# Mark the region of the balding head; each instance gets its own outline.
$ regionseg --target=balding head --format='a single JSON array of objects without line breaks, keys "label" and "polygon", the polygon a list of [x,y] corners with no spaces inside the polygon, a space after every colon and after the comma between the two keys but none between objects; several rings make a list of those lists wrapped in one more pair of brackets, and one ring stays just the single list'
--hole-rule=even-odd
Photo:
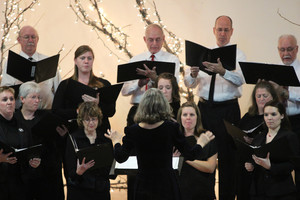
[{"label": "balding head", "polygon": [[144,40],[146,44],[149,51],[153,54],[154,54],[160,51],[164,42],[165,38],[162,28],[159,25],[155,24],[150,24],[152,25],[148,25],[145,31],[145,33]]},{"label": "balding head", "polygon": [[278,40],[278,49],[279,55],[282,61],[285,65],[290,65],[296,60],[298,51],[297,39],[296,38],[294,35],[286,34],[285,35],[281,35]]},{"label": "balding head", "polygon": [[19,33],[18,39],[17,39],[21,46],[22,51],[28,55],[28,56],[32,56],[36,51],[37,46],[39,38],[37,31],[32,27],[30,26],[26,26],[22,27]]}]

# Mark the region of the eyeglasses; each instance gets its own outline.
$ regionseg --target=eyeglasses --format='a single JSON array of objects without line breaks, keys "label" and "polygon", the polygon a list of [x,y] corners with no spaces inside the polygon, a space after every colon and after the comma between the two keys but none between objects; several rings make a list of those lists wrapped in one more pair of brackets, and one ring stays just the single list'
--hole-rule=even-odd
[{"label": "eyeglasses", "polygon": [[96,117],[90,117],[92,118],[84,119],[84,122],[88,123],[93,122],[99,121],[98,120],[98,118]]},{"label": "eyeglasses", "polygon": [[24,36],[19,36],[22,38],[26,40],[30,40],[28,39],[31,38],[33,40],[37,39],[37,36],[33,35],[29,36],[31,35],[26,35]]},{"label": "eyeglasses", "polygon": [[288,52],[292,52],[296,47],[290,47],[286,48],[278,48],[279,51],[283,53],[286,51]]}]

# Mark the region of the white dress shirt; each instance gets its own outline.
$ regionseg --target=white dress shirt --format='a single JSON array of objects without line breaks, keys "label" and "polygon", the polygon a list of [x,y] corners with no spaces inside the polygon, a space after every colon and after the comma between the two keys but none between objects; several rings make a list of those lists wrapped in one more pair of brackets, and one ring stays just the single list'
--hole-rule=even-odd
[{"label": "white dress shirt", "polygon": [[[51,109],[55,91],[56,91],[59,84],[61,80],[61,78],[58,69],[56,75],[56,76],[52,78],[39,83],[40,89],[41,89],[40,94],[40,95],[42,99],[40,107],[42,109]],[[7,61],[4,67],[2,77],[1,86],[9,86],[21,84],[24,83],[19,80],[11,76],[6,73],[7,69]],[[34,59],[31,61],[39,61],[49,57],[44,55],[37,52],[36,52],[30,57]],[[29,56],[22,51],[21,50],[20,55],[28,60]],[[19,99],[16,103],[16,107],[17,109],[20,105]]]},{"label": "white dress shirt", "polygon": [[[300,114],[300,87],[291,87],[291,86],[288,88],[289,92],[289,98],[287,102],[287,106],[286,111],[288,116],[291,116],[295,115]],[[291,65],[292,66],[293,66],[297,76],[300,81],[300,61],[296,59]],[[283,62],[282,64],[284,65]]]},{"label": "white dress shirt", "polygon": [[[131,80],[133,81],[129,81],[125,82],[121,91],[123,96],[130,96],[131,94],[131,104],[134,104],[139,103],[145,91],[145,86],[141,87],[138,86],[138,81],[140,80]],[[179,59],[174,55],[162,50],[153,55],[155,55],[154,61],[171,62],[175,63],[175,77],[177,78],[177,82],[179,82],[180,64]],[[148,51],[133,57],[131,59],[129,62],[134,62],[146,60],[151,60],[151,56],[152,54]],[[152,84],[149,80],[148,84],[148,88],[152,87]]]},{"label": "white dress shirt", "polygon": [[[221,102],[234,99],[241,97],[242,93],[242,86],[245,82],[243,75],[238,62],[246,60],[246,56],[241,50],[237,49],[236,66],[236,70],[232,71],[226,71],[223,77],[219,74],[216,75],[215,85],[214,92],[213,100],[216,102]],[[209,96],[209,91],[211,79],[212,76],[200,70],[196,78],[191,77],[190,66],[185,71],[184,84],[185,82],[186,87],[192,88],[196,88],[198,85],[198,90],[197,94],[203,99],[208,100]]]}]

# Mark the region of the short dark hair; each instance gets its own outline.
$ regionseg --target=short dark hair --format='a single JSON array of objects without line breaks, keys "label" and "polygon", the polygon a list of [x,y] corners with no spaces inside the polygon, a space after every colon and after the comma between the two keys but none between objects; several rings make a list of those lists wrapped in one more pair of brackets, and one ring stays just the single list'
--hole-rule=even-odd
[{"label": "short dark hair", "polygon": [[84,102],[80,104],[78,110],[77,122],[79,127],[83,127],[83,120],[90,117],[97,117],[98,119],[98,126],[100,126],[102,122],[102,118],[103,116],[101,110],[98,105],[94,102]]}]

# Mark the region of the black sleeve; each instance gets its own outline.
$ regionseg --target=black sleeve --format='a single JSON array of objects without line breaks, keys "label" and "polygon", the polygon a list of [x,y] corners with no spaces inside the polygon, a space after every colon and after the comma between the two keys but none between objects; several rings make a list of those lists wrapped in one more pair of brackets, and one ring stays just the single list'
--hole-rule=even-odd
[{"label": "black sleeve", "polygon": [[[102,112],[105,117],[112,117],[115,113],[116,102],[104,103],[100,101],[99,102],[99,107],[100,107]],[[104,87],[111,86],[111,83],[108,81],[104,79],[99,78],[98,80],[104,84]]]},{"label": "black sleeve", "polygon": [[54,113],[60,116],[65,119],[70,120],[68,119],[73,119],[77,118],[77,116],[76,107],[73,108],[68,105],[67,99],[65,95],[66,92],[68,79],[63,81],[59,84],[59,85],[55,94],[52,106],[53,113]]}]

